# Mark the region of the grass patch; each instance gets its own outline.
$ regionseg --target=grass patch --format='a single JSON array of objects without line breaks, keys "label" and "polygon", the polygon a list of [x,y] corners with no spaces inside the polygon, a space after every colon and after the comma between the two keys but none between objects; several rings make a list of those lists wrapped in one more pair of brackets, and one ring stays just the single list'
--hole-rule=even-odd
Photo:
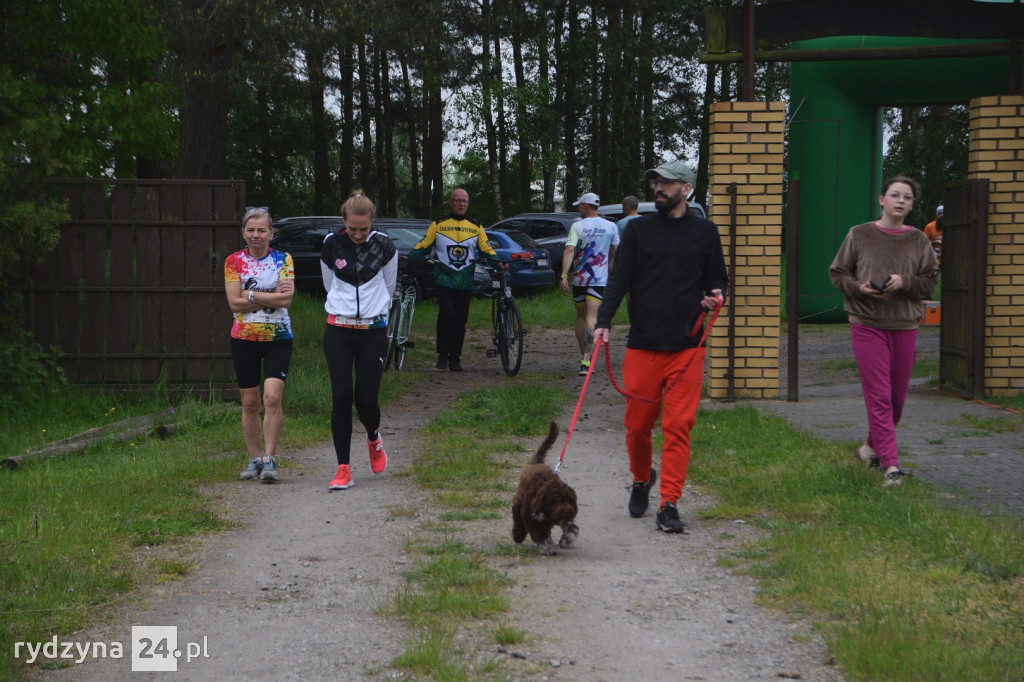
[{"label": "grass patch", "polygon": [[1020,607],[1024,599],[1024,526],[1018,518],[984,516],[938,505],[934,489],[916,479],[895,490],[882,489],[879,478],[852,461],[842,447],[817,441],[750,407],[701,414],[694,433],[695,449],[705,454],[692,460],[691,477],[715,494],[722,504],[755,509],[771,532],[762,540],[735,553],[744,570],[762,580],[760,598],[766,603],[806,614],[819,622],[830,648],[851,679],[886,680],[925,679],[1014,679],[1024,667],[1024,634]]},{"label": "grass patch", "polygon": [[[469,622],[487,619],[508,610],[506,592],[511,580],[487,565],[488,556],[471,550],[452,537],[463,523],[501,518],[513,490],[507,481],[525,460],[518,438],[543,434],[552,415],[556,415],[571,395],[537,381],[501,381],[497,387],[464,395],[419,433],[425,447],[413,466],[414,481],[432,494],[435,505],[442,509],[439,522],[425,526],[448,537],[438,544],[409,548],[423,557],[406,575],[406,586],[393,603],[393,613],[403,618],[417,632],[393,665],[428,679],[461,680],[501,677],[502,664],[463,651],[456,646],[459,630]],[[508,627],[498,627],[494,636],[499,643],[512,644],[525,640],[525,634]],[[518,548],[503,548],[500,556],[518,555]]]}]

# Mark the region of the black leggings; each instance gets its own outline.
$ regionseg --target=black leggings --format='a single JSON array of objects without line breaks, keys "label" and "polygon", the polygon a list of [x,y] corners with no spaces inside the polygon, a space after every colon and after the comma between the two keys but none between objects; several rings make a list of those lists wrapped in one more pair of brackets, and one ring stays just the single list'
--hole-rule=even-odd
[{"label": "black leggings", "polygon": [[437,349],[439,356],[448,359],[457,360],[461,358],[472,294],[472,290],[461,290],[444,287],[438,287],[436,293],[439,310],[436,327]]},{"label": "black leggings", "polygon": [[[323,339],[323,348],[330,375],[333,403],[331,419],[332,433],[338,464],[349,464],[352,429],[352,406],[354,402],[359,419],[366,431],[368,439],[377,438],[380,421],[380,412],[378,396],[387,345],[386,329],[357,329],[341,327],[327,324]],[[353,367],[355,379],[353,390]]]}]

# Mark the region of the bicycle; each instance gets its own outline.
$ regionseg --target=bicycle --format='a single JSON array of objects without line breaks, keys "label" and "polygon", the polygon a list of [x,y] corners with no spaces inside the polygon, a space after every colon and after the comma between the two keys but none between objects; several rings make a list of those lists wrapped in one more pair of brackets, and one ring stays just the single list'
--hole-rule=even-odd
[{"label": "bicycle", "polygon": [[401,271],[394,291],[388,318],[387,331],[388,345],[383,368],[385,372],[393,364],[396,370],[402,370],[407,350],[415,347],[415,343],[410,340],[411,329],[416,301],[416,283],[414,275]]},{"label": "bicycle", "polygon": [[515,376],[520,369],[523,353],[523,340],[525,333],[520,312],[512,294],[507,270],[493,267],[485,259],[478,259],[474,262],[481,264],[491,277],[491,286],[483,291],[483,296],[492,299],[492,343],[494,347],[486,350],[486,357],[499,356],[505,373],[509,376]]}]

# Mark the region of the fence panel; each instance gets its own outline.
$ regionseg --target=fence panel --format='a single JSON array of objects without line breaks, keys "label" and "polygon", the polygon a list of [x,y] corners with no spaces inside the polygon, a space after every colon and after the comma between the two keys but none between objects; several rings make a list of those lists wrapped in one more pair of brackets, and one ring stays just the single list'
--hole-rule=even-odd
[{"label": "fence panel", "polygon": [[245,202],[242,181],[107,180],[73,179],[53,181],[56,195],[67,204],[70,216],[56,248],[32,269],[26,286],[25,325],[44,346],[56,345],[62,353],[60,363],[74,383],[151,383],[161,379],[170,383],[233,384],[228,338],[231,315],[223,296],[223,258],[242,247],[238,225]]}]

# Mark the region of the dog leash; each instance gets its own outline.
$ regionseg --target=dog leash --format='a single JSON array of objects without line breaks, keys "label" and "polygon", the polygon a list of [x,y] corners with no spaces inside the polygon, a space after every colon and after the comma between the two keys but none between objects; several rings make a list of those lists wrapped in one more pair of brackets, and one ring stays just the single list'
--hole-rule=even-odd
[{"label": "dog leash", "polygon": [[[627,398],[647,403],[652,403],[666,395],[683,376],[697,354],[695,352],[683,367],[675,373],[674,377],[665,386],[657,399],[652,399],[630,393],[621,388],[615,377],[610,356],[610,343],[605,348],[606,369],[612,384],[616,391]],[[714,310],[701,338],[696,347],[699,348],[703,346],[724,305],[724,300],[719,297],[720,303]],[[688,336],[692,337],[696,335],[707,316],[706,310],[700,316]]]},{"label": "dog leash", "polygon": [[565,441],[560,452],[557,464],[554,468],[554,473],[560,477],[560,470],[568,444],[576,424],[583,401],[596,361],[602,342],[599,338],[595,344],[584,382],[569,426],[566,435]]}]

